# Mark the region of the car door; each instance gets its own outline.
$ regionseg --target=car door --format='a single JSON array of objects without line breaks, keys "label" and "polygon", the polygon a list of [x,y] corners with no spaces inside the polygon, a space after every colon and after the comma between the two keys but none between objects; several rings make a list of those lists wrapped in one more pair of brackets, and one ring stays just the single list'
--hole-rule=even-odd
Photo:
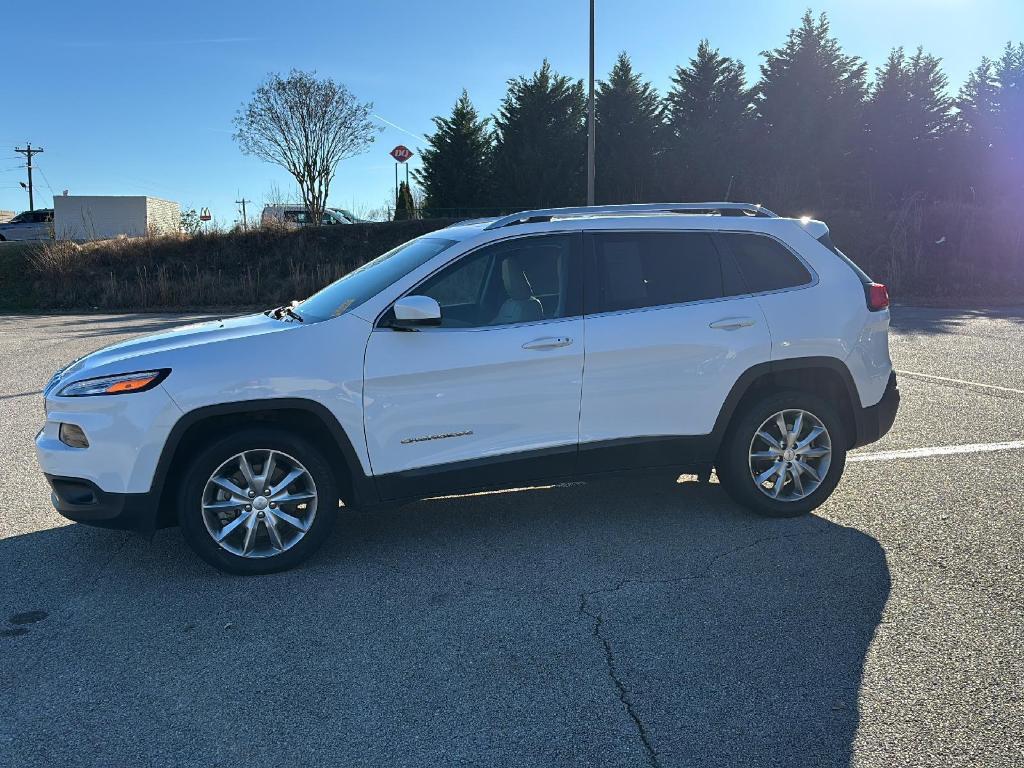
[{"label": "car door", "polygon": [[586,357],[580,424],[580,471],[585,473],[612,469],[682,465],[700,457],[701,437],[709,434],[733,384],[748,367],[770,359],[770,334],[758,303],[744,288],[732,262],[721,258],[710,233],[701,231],[641,231],[621,232],[597,231],[586,234],[587,290],[585,311]]},{"label": "car door", "polygon": [[455,260],[407,293],[432,297],[441,305],[441,325],[409,331],[392,327],[390,310],[379,319],[368,340],[364,366],[364,422],[369,459],[383,499],[410,498],[469,489],[504,486],[571,475],[575,469],[583,363],[582,277],[582,233],[576,232],[517,237],[485,246]]}]

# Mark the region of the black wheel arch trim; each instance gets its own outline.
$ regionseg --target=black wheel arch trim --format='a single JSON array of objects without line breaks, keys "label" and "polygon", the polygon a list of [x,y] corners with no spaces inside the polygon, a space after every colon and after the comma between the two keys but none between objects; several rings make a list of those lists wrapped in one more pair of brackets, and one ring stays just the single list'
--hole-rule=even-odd
[{"label": "black wheel arch trim", "polygon": [[830,370],[838,374],[846,390],[854,417],[856,434],[852,435],[854,445],[865,444],[861,441],[865,436],[865,428],[860,397],[852,375],[844,362],[837,358],[825,356],[811,356],[771,361],[754,365],[743,372],[734,384],[724,402],[711,433],[716,450],[721,443],[739,404],[757,380],[767,375],[775,373],[822,368]]},{"label": "black wheel arch trim", "polygon": [[358,456],[348,435],[334,414],[324,404],[305,398],[268,398],[215,404],[197,408],[187,412],[174,424],[163,447],[151,485],[149,495],[158,503],[154,505],[154,519],[158,513],[156,507],[163,505],[165,485],[181,440],[190,428],[208,419],[243,413],[262,413],[295,410],[305,411],[316,417],[326,427],[343,458],[350,474],[352,501],[359,505],[371,505],[380,502],[373,481],[363,471]]}]

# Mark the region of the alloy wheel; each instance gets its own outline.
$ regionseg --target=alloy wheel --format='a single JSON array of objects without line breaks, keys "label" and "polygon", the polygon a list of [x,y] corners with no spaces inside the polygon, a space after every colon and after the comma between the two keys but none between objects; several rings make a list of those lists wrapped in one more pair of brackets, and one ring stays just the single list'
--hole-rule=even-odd
[{"label": "alloy wheel", "polygon": [[253,449],[234,455],[219,466],[205,484],[201,500],[203,520],[208,533],[221,548],[234,555],[247,558],[271,558],[293,547],[301,541],[313,524],[317,507],[317,490],[311,474],[298,460],[282,452],[270,449]]},{"label": "alloy wheel", "polygon": [[749,468],[753,482],[761,492],[771,499],[783,502],[797,501],[806,498],[818,488],[827,475],[832,455],[831,439],[827,429],[820,419],[808,411],[797,409],[787,409],[773,414],[764,421],[755,433],[749,447]]}]

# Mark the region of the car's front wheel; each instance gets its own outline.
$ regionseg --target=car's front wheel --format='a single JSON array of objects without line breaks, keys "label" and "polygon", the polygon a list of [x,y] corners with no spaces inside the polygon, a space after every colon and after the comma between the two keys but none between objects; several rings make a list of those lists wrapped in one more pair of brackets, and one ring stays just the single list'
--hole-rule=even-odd
[{"label": "car's front wheel", "polygon": [[252,427],[230,434],[201,450],[185,471],[178,499],[178,517],[185,539],[204,560],[223,571],[246,575],[269,573],[289,569],[311,556],[329,535],[337,516],[339,494],[334,474],[322,453],[311,443],[286,431],[272,427]]},{"label": "car's front wheel", "polygon": [[847,440],[842,420],[831,405],[823,399],[808,393],[792,391],[765,396],[745,407],[737,416],[726,437],[716,466],[720,482],[736,501],[762,515],[781,517],[801,515],[813,510],[825,501],[839,482],[845,463]]}]

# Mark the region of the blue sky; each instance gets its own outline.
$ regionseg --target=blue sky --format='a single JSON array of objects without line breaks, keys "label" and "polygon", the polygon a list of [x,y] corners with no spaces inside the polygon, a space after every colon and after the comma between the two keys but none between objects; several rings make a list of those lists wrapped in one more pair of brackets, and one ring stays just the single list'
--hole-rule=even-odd
[{"label": "blue sky", "polygon": [[[27,195],[17,185],[24,177],[23,161],[12,149],[28,140],[46,149],[37,159],[37,207],[50,204],[51,190],[85,194],[147,194],[176,200],[187,206],[209,206],[218,221],[228,225],[238,217],[234,200],[242,194],[259,210],[273,184],[285,190],[294,187],[284,171],[241,154],[231,137],[231,116],[267,72],[309,68],[342,81],[361,99],[371,101],[383,131],[367,153],[342,164],[332,188],[331,204],[363,210],[380,206],[393,190],[393,163],[386,153],[399,142],[417,149],[435,114],[446,113],[464,86],[482,113],[494,112],[510,77],[533,71],[546,56],[557,70],[581,78],[587,74],[587,0],[520,0],[514,3],[468,1],[276,3],[223,1],[160,3],[51,0],[48,4],[5,4],[0,109],[0,209],[27,209]],[[918,46],[942,57],[954,91],[983,55],[997,56],[1009,37],[1024,38],[1023,0],[820,0],[812,5],[806,0],[598,0],[597,71],[603,77],[621,49],[630,52],[635,66],[663,92],[676,65],[688,61],[701,37],[747,64],[749,74],[756,77],[760,50],[780,46],[807,6],[829,12],[833,30],[848,52],[864,57],[874,69],[893,46]]]}]

